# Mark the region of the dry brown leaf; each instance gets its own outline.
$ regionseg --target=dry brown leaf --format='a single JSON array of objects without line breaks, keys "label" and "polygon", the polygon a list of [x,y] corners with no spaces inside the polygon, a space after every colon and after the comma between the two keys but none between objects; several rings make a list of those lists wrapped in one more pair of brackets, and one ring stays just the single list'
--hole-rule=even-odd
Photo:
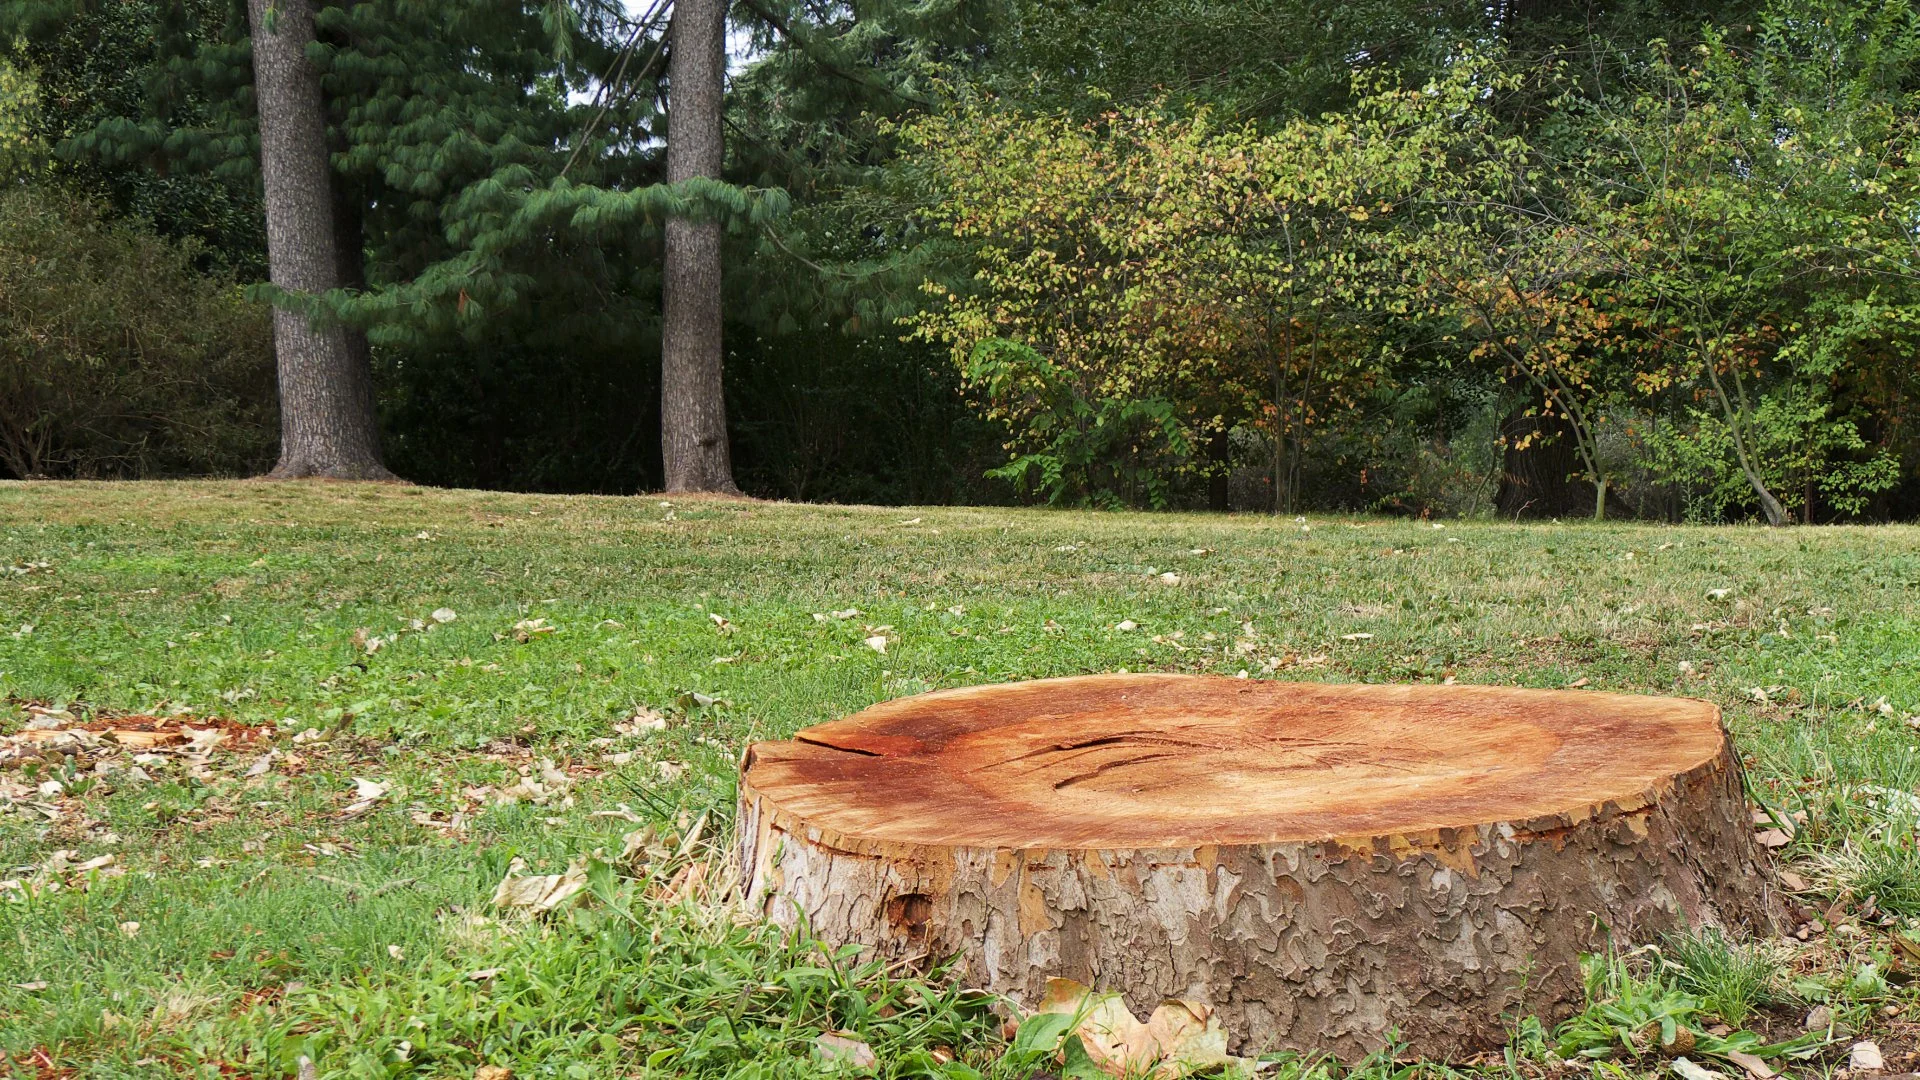
[{"label": "dry brown leaf", "polygon": [[183,726],[182,731],[189,743],[189,749],[196,753],[209,753],[221,743],[227,741],[227,735],[218,728],[197,729]]},{"label": "dry brown leaf", "polygon": [[1683,1056],[1673,1058],[1670,1064],[1671,1069],[1684,1080],[1727,1080],[1723,1074],[1698,1064]]},{"label": "dry brown leaf", "polygon": [[1848,1068],[1854,1072],[1877,1072],[1884,1071],[1886,1067],[1883,1053],[1877,1043],[1869,1040],[1864,1040],[1853,1044],[1849,1051]]},{"label": "dry brown leaf", "polygon": [[356,817],[369,811],[380,801],[385,798],[391,789],[391,783],[375,781],[360,777],[352,777],[355,788],[355,800],[342,811],[344,817]]},{"label": "dry brown leaf", "polygon": [[512,628],[512,634],[516,641],[523,643],[527,643],[537,636],[554,633],[557,628],[549,624],[544,617],[518,621]]},{"label": "dry brown leaf", "polygon": [[1724,1053],[1728,1059],[1746,1071],[1755,1080],[1771,1080],[1777,1075],[1764,1060],[1752,1054],[1736,1050],[1731,1050]]},{"label": "dry brown leaf", "polygon": [[632,736],[646,736],[665,729],[668,725],[666,718],[650,708],[642,706],[635,709],[634,713],[626,720],[615,724],[614,729],[616,734]]},{"label": "dry brown leaf", "polygon": [[878,1065],[877,1056],[867,1043],[852,1035],[844,1032],[829,1032],[818,1036],[814,1042],[813,1055],[818,1062],[831,1068],[840,1068],[864,1071],[876,1069]]},{"label": "dry brown leaf", "polygon": [[508,874],[500,883],[492,899],[493,905],[508,908],[525,908],[535,915],[552,911],[576,898],[587,888],[585,858],[576,858],[563,874],[520,876],[519,872],[525,868],[524,862],[517,857],[510,863]]},{"label": "dry brown leaf", "polygon": [[1134,1016],[1117,993],[1096,993],[1073,980],[1051,978],[1037,1013],[1062,1013],[1080,1017],[1075,1030],[1092,1063],[1115,1077],[1150,1076],[1166,1080],[1206,1068],[1239,1063],[1239,1059],[1227,1053],[1227,1036],[1205,1003],[1176,999],[1162,1003],[1144,1024]]},{"label": "dry brown leaf", "polygon": [[709,870],[708,865],[704,862],[693,862],[684,866],[674,874],[660,895],[660,899],[667,903],[675,903],[686,898],[697,898],[703,893]]}]

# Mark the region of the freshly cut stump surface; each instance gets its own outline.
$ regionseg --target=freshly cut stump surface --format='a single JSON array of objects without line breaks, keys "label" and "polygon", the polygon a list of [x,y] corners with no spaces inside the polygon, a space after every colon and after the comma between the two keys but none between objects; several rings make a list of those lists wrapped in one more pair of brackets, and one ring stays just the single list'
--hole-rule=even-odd
[{"label": "freshly cut stump surface", "polygon": [[1176,675],[1111,675],[963,688],[898,699],[748,750],[742,769],[740,852],[750,900],[774,921],[893,956],[958,957],[965,981],[1032,1005],[1054,975],[1121,992],[1140,1015],[1168,996],[1209,1002],[1239,1050],[1282,1047],[1352,1058],[1402,1039],[1414,1055],[1455,1059],[1500,1045],[1518,1015],[1558,1020],[1581,1003],[1579,956],[1689,926],[1771,928],[1773,901],[1757,863],[1736,760],[1713,704],[1689,699],[1467,686],[1324,685]]}]

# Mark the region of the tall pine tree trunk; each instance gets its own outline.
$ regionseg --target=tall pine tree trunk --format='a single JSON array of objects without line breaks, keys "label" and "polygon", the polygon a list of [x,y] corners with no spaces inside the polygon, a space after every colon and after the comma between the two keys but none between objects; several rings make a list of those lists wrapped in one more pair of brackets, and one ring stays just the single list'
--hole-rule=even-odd
[{"label": "tall pine tree trunk", "polygon": [[[316,294],[347,284],[360,253],[342,249],[358,239],[343,238],[336,209],[319,73],[304,52],[315,37],[313,0],[248,0],[255,88],[259,120],[270,277],[275,286],[289,292]],[[276,308],[274,322],[282,433],[280,458],[270,478],[393,479],[380,457],[368,346],[364,333],[332,319],[317,323],[302,313]]]},{"label": "tall pine tree trunk", "polygon": [[[717,220],[673,217],[665,224],[661,412],[665,488],[671,492],[738,492],[732,477],[722,380],[721,227]],[[675,0],[669,31],[669,106],[667,180],[675,183],[698,177],[719,179],[723,160],[722,112],[724,89],[726,0]]]}]

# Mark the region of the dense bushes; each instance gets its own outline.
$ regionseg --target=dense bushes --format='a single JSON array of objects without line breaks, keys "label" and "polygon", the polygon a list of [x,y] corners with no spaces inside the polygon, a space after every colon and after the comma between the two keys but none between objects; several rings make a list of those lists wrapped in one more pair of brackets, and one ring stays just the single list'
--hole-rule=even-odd
[{"label": "dense bushes", "polygon": [[265,307],[245,300],[237,286],[195,272],[193,250],[159,238],[132,223],[106,221],[92,204],[51,187],[17,186],[0,193],[0,473],[16,477],[142,477],[249,473],[271,464],[275,431],[270,321]]},{"label": "dense bushes", "polygon": [[[1466,51],[1427,82],[1360,79],[1348,108],[1274,124],[1244,123],[1165,98],[1087,116],[971,93],[902,128],[912,177],[925,185],[925,217],[965,250],[971,279],[928,281],[929,307],[908,321],[917,336],[946,346],[990,411],[1015,427],[1013,468],[1056,503],[1179,505],[1201,478],[1250,467],[1268,476],[1258,508],[1350,507],[1453,514],[1484,505],[1485,450],[1561,460],[1532,470],[1545,498],[1497,497],[1516,512],[1577,513],[1554,487],[1583,486],[1589,515],[1638,505],[1701,521],[1762,517],[1773,525],[1878,515],[1920,463],[1892,444],[1915,388],[1909,356],[1920,311],[1920,267],[1910,226],[1920,199],[1920,131],[1911,84],[1920,67],[1920,17],[1902,0],[1875,7],[1776,0],[1749,45],[1712,30],[1684,57],[1650,44],[1634,77],[1599,95],[1572,87],[1555,65],[1515,70],[1500,50]],[[1512,98],[1539,101],[1535,115],[1511,116]],[[1499,425],[1487,412],[1488,396],[1510,399]]]}]

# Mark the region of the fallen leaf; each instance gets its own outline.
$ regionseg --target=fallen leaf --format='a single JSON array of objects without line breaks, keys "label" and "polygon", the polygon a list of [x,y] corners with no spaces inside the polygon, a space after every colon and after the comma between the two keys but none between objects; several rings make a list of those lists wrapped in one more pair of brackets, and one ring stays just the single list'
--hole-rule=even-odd
[{"label": "fallen leaf", "polygon": [[864,643],[871,649],[880,654],[885,654],[887,651],[888,639],[883,635],[875,635],[864,638]]},{"label": "fallen leaf", "polygon": [[1764,1060],[1752,1054],[1737,1050],[1730,1050],[1725,1052],[1727,1059],[1738,1065],[1756,1080],[1771,1080],[1777,1075]]},{"label": "fallen leaf", "polygon": [[1791,837],[1782,830],[1775,828],[1770,828],[1756,834],[1755,840],[1763,846],[1769,849],[1777,849],[1787,846],[1791,841]]},{"label": "fallen leaf", "polygon": [[1138,629],[1138,624],[1132,620],[1124,620],[1114,625],[1113,629],[1120,632],[1131,632]]},{"label": "fallen leaf", "polygon": [[587,885],[584,858],[575,859],[564,874],[520,876],[518,872],[526,866],[517,856],[509,865],[508,873],[496,889],[491,902],[497,907],[524,908],[535,914],[552,911],[573,899],[585,890]]},{"label": "fallen leaf", "polygon": [[549,624],[544,617],[518,621],[512,628],[512,634],[516,641],[523,644],[529,642],[536,636],[555,633],[557,628]]},{"label": "fallen leaf", "polygon": [[642,736],[665,730],[668,725],[666,718],[651,709],[639,706],[628,719],[615,724],[616,734]]},{"label": "fallen leaf", "polygon": [[1704,1067],[1685,1057],[1676,1057],[1670,1063],[1673,1071],[1686,1080],[1727,1080],[1724,1074]]},{"label": "fallen leaf", "polygon": [[662,891],[659,898],[666,903],[675,903],[683,899],[699,896],[702,892],[708,875],[708,865],[704,862],[695,861],[687,864],[678,870]]},{"label": "fallen leaf", "polygon": [[1201,1003],[1184,1000],[1171,1000],[1156,1008],[1146,1025],[1161,1058],[1156,1072],[1160,1075],[1179,1075],[1230,1064],[1237,1060],[1227,1052],[1227,1034],[1213,1017],[1211,1008]]},{"label": "fallen leaf", "polygon": [[191,751],[197,753],[207,753],[228,739],[226,733],[217,728],[196,729],[191,727],[183,727],[182,732],[186,737]]},{"label": "fallen leaf", "polygon": [[829,1032],[818,1036],[814,1042],[813,1055],[816,1061],[830,1068],[849,1069],[861,1071],[872,1070],[878,1068],[878,1059],[870,1046],[865,1042],[849,1034],[841,1032]]},{"label": "fallen leaf", "polygon": [[356,817],[369,811],[389,793],[391,784],[370,780],[360,777],[352,777],[355,788],[355,800],[343,809],[342,815],[346,817]]},{"label": "fallen leaf", "polygon": [[[60,872],[81,874],[113,867],[117,858],[111,854],[105,854],[77,863],[66,865],[67,860],[60,860],[63,864],[58,868]],[[55,852],[55,860],[64,855],[71,859],[73,852]]]},{"label": "fallen leaf", "polygon": [[38,980],[33,981],[10,984],[16,989],[29,992],[35,992],[46,989],[49,984],[46,981]]},{"label": "fallen leaf", "polygon": [[1091,1062],[1114,1077],[1152,1076],[1159,1080],[1169,1080],[1197,1070],[1241,1062],[1227,1052],[1227,1036],[1205,1003],[1171,999],[1157,1008],[1145,1024],[1136,1019],[1118,994],[1092,991],[1071,979],[1049,979],[1046,994],[1034,1012],[1067,1014],[1077,1018],[1074,1030]]},{"label": "fallen leaf", "polygon": [[430,613],[430,617],[434,623],[439,624],[449,623],[457,619],[457,614],[453,609],[443,607],[436,609]]},{"label": "fallen leaf", "polygon": [[1869,1040],[1864,1040],[1853,1044],[1849,1051],[1848,1064],[1849,1069],[1855,1072],[1880,1072],[1886,1069],[1883,1053],[1877,1043]]},{"label": "fallen leaf", "polygon": [[142,925],[137,921],[125,921],[118,924],[118,928],[124,936],[131,939],[138,936]]},{"label": "fallen leaf", "polygon": [[1342,635],[1340,640],[1354,642],[1371,640],[1374,634],[1363,632]]},{"label": "fallen leaf", "polygon": [[504,1066],[484,1065],[477,1068],[473,1075],[473,1080],[512,1080],[514,1074],[511,1069]]}]

